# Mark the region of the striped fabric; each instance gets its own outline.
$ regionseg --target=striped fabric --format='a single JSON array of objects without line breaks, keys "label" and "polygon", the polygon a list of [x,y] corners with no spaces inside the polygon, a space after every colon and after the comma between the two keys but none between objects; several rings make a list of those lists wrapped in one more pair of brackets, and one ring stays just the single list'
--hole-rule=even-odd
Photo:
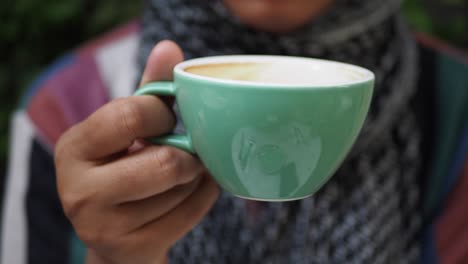
[{"label": "striped fabric", "polygon": [[[9,168],[7,178],[2,226],[1,264],[45,263],[50,264],[83,263],[84,248],[75,235],[70,224],[64,216],[61,208],[56,189],[52,152],[55,142],[66,129],[87,117],[91,113],[111,99],[130,95],[138,78],[135,64],[138,45],[139,22],[131,22],[97,40],[87,44],[57,61],[34,82],[23,98],[20,109],[15,112],[12,119]],[[468,219],[468,208],[465,201],[468,197],[468,161],[466,157],[468,136],[459,141],[456,158],[451,167],[450,180],[455,186],[447,197],[440,196],[438,203],[443,204],[444,209],[438,218],[430,225],[425,263],[460,263],[468,260],[468,229],[466,223]],[[462,136],[468,133],[466,127]]]},{"label": "striped fabric", "polygon": [[426,98],[436,106],[432,111],[435,125],[433,129],[434,139],[430,144],[435,153],[428,167],[428,174],[424,201],[426,224],[423,263],[468,263],[468,205],[466,201],[468,195],[468,55],[440,41],[425,35],[418,34],[417,38],[421,46],[422,59],[421,68],[422,77],[421,90],[433,92],[432,98]]},{"label": "striped fabric", "polygon": [[139,22],[131,22],[95,41],[89,43],[58,60],[43,73],[30,87],[22,100],[20,109],[13,114],[11,129],[10,159],[6,185],[4,210],[2,226],[1,263],[8,264],[37,263],[57,264],[78,263],[83,259],[82,250],[77,244],[73,245],[76,240],[70,224],[63,215],[56,189],[52,152],[56,141],[65,130],[85,118],[99,107],[111,99],[130,95],[136,82],[136,72],[135,61],[138,42]]}]

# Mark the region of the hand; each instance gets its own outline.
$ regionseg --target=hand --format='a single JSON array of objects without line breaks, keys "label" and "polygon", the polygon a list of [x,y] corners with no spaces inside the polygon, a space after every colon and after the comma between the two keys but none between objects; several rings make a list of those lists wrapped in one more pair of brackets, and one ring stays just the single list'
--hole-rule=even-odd
[{"label": "hand", "polygon": [[[163,263],[171,246],[198,223],[213,204],[219,193],[217,186],[199,160],[186,152],[168,146],[144,145],[140,139],[169,132],[174,126],[175,120],[170,110],[159,98],[152,96],[134,96],[113,101],[99,109],[87,119],[68,130],[60,139],[56,146],[55,153],[58,191],[66,215],[72,223],[79,237],[88,247],[88,263]],[[165,40],[154,48],[149,58],[141,83],[158,80],[171,80],[173,66],[184,59],[182,53],[176,44]]]}]

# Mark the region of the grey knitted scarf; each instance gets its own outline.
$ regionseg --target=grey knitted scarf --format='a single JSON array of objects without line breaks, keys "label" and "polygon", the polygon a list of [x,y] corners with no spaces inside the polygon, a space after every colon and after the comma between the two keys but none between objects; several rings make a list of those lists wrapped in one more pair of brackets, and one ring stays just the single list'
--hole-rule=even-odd
[{"label": "grey knitted scarf", "polygon": [[186,58],[224,54],[282,54],[331,59],[361,65],[374,71],[376,75],[376,88],[369,115],[360,136],[345,162],[328,183],[314,196],[299,201],[280,203],[264,203],[242,200],[224,192],[204,220],[174,246],[170,255],[171,263],[416,263],[419,257],[418,235],[421,224],[419,213],[419,198],[420,194],[417,178],[420,171],[420,139],[421,129],[416,125],[414,112],[409,106],[415,90],[416,72],[416,49],[408,31],[399,15],[400,0],[335,0],[333,5],[326,13],[296,31],[280,35],[256,31],[244,25],[229,13],[220,0],[149,0],[146,5],[142,23],[143,29],[139,59],[140,71],[152,47],[160,40],[171,39],[178,43],[184,51]]}]

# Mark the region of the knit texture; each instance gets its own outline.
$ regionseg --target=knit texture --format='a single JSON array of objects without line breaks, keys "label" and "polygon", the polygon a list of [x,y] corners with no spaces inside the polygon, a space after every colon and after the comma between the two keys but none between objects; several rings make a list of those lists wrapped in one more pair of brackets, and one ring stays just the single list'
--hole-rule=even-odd
[{"label": "knit texture", "polygon": [[421,169],[421,131],[416,122],[415,113],[409,105],[415,91],[417,59],[416,47],[406,26],[399,15],[400,0],[338,0],[322,15],[296,31],[285,34],[275,34],[257,31],[243,24],[234,17],[219,0],[148,0],[146,5],[142,23],[143,30],[139,60],[141,72],[151,49],[159,40],[172,39],[181,46],[187,58],[215,55],[240,54],[270,54],[299,56],[330,59],[360,65],[373,71],[376,75],[376,84],[370,111],[360,135],[344,163],[327,184],[311,197],[298,201],[278,203],[255,202],[239,199],[224,191],[205,219],[174,246],[170,254],[171,263],[418,263],[419,253],[418,235],[421,225],[419,206],[420,192],[417,179]]}]

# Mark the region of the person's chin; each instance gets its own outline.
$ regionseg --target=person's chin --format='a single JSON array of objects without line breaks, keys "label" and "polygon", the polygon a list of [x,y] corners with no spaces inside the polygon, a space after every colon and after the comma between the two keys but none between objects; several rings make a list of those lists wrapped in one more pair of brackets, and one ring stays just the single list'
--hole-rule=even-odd
[{"label": "person's chin", "polygon": [[294,31],[302,26],[308,22],[306,21],[302,22],[298,22],[282,21],[277,18],[269,18],[264,20],[260,20],[256,18],[249,21],[244,21],[244,23],[253,28],[260,31],[263,31],[272,33],[283,34]]},{"label": "person's chin", "polygon": [[307,6],[302,10],[292,2],[284,0],[224,0],[225,3],[229,10],[245,24],[257,30],[275,33],[285,33],[296,30],[313,19],[315,17],[332,1],[328,0],[321,0],[314,6]]}]

